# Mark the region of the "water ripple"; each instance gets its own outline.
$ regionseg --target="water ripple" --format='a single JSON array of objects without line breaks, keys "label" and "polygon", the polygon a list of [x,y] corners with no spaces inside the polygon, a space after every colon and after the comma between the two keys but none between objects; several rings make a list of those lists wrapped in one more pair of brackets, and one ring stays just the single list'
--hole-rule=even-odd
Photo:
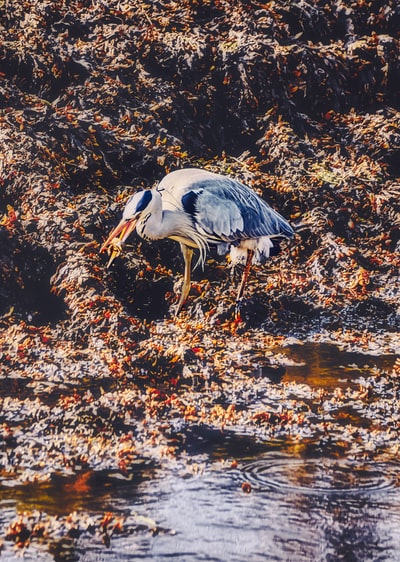
[{"label": "water ripple", "polygon": [[281,491],[285,493],[294,492],[305,494],[331,494],[342,495],[367,493],[389,489],[397,487],[400,475],[400,465],[390,463],[360,462],[343,459],[317,458],[295,458],[276,454],[249,463],[242,467],[241,476],[245,481],[250,483],[253,489]]}]

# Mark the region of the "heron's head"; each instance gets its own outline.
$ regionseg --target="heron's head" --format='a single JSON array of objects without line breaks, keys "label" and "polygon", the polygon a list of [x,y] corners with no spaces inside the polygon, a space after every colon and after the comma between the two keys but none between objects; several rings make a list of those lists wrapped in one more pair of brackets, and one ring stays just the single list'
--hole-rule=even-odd
[{"label": "heron's head", "polygon": [[109,267],[112,262],[121,252],[122,246],[133,231],[142,215],[151,204],[153,196],[151,190],[145,190],[133,195],[128,201],[123,212],[122,218],[118,225],[113,229],[107,239],[101,247],[100,252],[107,250],[110,255],[110,259],[107,267]]}]

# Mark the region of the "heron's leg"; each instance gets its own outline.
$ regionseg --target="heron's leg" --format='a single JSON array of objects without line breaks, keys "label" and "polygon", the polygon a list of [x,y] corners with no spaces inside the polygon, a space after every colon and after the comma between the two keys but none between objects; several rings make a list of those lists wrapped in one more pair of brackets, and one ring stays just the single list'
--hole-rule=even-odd
[{"label": "heron's leg", "polygon": [[189,247],[184,244],[181,244],[181,249],[184,259],[185,266],[184,271],[184,279],[180,298],[178,303],[177,310],[176,314],[179,314],[186,300],[190,290],[191,278],[191,265],[193,253],[193,249]]},{"label": "heron's leg", "polygon": [[238,307],[239,304],[243,296],[245,288],[251,267],[254,254],[254,250],[247,249],[247,258],[243,273],[236,300],[236,306]]}]

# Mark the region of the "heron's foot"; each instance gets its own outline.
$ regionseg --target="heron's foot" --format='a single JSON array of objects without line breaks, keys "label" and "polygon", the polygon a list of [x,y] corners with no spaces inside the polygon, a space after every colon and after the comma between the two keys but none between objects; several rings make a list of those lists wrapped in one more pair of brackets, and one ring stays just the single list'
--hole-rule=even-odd
[{"label": "heron's foot", "polygon": [[234,317],[235,321],[239,322],[242,318],[241,317],[241,313],[240,311],[242,303],[242,299],[237,299],[235,304]]},{"label": "heron's foot", "polygon": [[174,315],[176,318],[180,314],[184,306],[187,301],[188,293],[189,295],[189,290],[185,290],[183,291],[182,291],[178,302],[176,306],[176,309]]}]

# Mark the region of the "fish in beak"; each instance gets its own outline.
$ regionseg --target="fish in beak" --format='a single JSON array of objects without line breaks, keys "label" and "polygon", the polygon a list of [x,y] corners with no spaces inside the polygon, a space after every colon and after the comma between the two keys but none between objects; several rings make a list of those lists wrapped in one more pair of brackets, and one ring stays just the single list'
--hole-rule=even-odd
[{"label": "fish in beak", "polygon": [[99,252],[107,251],[110,258],[106,268],[108,268],[116,257],[118,257],[122,252],[122,247],[124,243],[129,236],[135,228],[137,223],[137,218],[129,219],[130,220],[123,219],[111,232],[109,236],[102,246]]}]

